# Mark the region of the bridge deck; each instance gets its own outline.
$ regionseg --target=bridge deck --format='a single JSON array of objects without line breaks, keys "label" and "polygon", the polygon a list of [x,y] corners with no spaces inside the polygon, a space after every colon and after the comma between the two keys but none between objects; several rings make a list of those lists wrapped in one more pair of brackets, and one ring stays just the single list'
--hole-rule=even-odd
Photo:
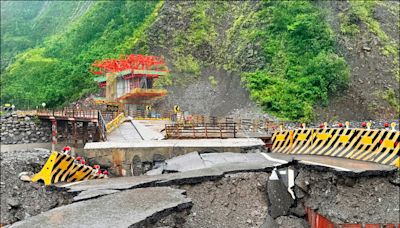
[{"label": "bridge deck", "polygon": [[38,110],[37,113],[38,118],[43,119],[48,119],[65,120],[85,122],[97,122],[98,120],[98,111],[96,110],[84,110],[66,109],[65,109],[57,111],[55,110]]}]

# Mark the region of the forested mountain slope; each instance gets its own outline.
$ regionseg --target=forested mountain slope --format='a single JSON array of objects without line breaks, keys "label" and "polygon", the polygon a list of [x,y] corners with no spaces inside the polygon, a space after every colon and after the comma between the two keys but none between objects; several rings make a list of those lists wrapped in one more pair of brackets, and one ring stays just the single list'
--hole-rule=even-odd
[{"label": "forested mountain slope", "polygon": [[86,12],[93,3],[90,1],[1,1],[1,55],[2,61],[1,70],[4,70],[5,66],[9,65],[14,57],[19,53],[40,44],[49,36],[62,31]]},{"label": "forested mountain slope", "polygon": [[[36,35],[28,29],[23,33],[18,33],[10,20],[2,21],[2,49],[7,46],[7,55],[1,56],[7,60],[8,67],[2,75],[2,102],[12,102],[17,104],[35,106],[46,100],[51,107],[64,104],[96,91],[96,86],[91,80],[89,68],[94,60],[117,56],[121,54],[138,53],[164,56],[172,73],[160,83],[171,91],[167,99],[157,105],[167,107],[180,103],[183,109],[197,113],[225,115],[235,110],[260,109],[275,116],[286,119],[308,121],[315,119],[329,120],[394,118],[399,108],[398,36],[399,28],[399,3],[395,1],[292,1],[288,2],[272,1],[231,2],[221,1],[175,1],[155,2],[119,1],[115,2],[94,2],[86,5],[81,2],[69,3],[71,10],[66,10],[62,20],[49,20],[51,27]],[[28,13],[12,13],[15,21],[27,21],[32,29],[35,20],[55,12],[57,5],[46,2],[34,2]],[[30,45],[14,45],[11,37],[28,39]],[[10,11],[2,4],[2,19],[11,17]],[[46,15],[42,9],[47,8]]]}]

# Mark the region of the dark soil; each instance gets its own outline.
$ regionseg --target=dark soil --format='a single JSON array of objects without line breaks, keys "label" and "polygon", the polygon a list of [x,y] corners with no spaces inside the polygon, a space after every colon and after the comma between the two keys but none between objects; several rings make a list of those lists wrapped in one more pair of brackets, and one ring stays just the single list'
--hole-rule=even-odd
[{"label": "dark soil", "polygon": [[[184,216],[179,227],[211,227],[260,227],[264,222],[267,211],[266,181],[270,175],[266,173],[240,173],[236,174],[227,175],[219,181],[209,181],[194,185],[190,185],[178,186],[178,188],[186,190],[188,197],[192,199],[193,206],[188,214]],[[161,220],[155,227],[174,227],[176,220],[172,219],[175,216],[170,216]]]},{"label": "dark soil", "polygon": [[0,191],[1,197],[1,211],[0,224],[10,224],[15,222],[65,204],[72,203],[72,196],[66,193],[50,187],[46,187],[42,184],[38,183],[25,182],[19,179],[18,174],[22,172],[30,172],[35,173],[39,172],[41,168],[48,158],[51,153],[47,150],[42,150],[38,151],[33,150],[29,151],[24,151],[6,152],[2,151],[0,159],[1,163]]},{"label": "dark soil", "polygon": [[349,177],[339,176],[330,172],[326,172],[322,173],[318,171],[308,170],[301,170],[295,181],[296,185],[296,191],[300,196],[306,193],[304,197],[300,201],[305,206],[318,211],[321,215],[325,216],[333,222],[338,224],[345,223],[382,223],[380,224],[392,223],[396,224],[400,223],[400,186],[390,183],[398,174],[391,175],[388,177],[383,176],[379,177]]}]

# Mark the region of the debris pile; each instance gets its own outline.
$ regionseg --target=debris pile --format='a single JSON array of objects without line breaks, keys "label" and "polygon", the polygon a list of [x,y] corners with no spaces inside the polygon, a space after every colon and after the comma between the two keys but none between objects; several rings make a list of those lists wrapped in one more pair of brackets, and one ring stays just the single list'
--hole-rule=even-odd
[{"label": "debris pile", "polygon": [[51,187],[45,187],[43,184],[37,183],[26,182],[32,173],[38,173],[50,155],[50,151],[43,149],[34,149],[29,151],[1,152],[0,156],[1,168],[0,188],[1,200],[1,217],[0,224],[10,224],[15,222],[51,209],[61,205],[70,203],[73,196],[70,195],[62,191],[58,191]]}]

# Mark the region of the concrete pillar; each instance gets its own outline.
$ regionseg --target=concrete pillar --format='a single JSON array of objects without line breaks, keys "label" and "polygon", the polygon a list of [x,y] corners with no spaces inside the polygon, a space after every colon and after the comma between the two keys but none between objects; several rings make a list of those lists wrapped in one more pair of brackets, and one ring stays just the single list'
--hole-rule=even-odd
[{"label": "concrete pillar", "polygon": [[88,137],[88,122],[83,122],[83,130],[82,139],[84,145],[87,141]]},{"label": "concrete pillar", "polygon": [[77,123],[76,121],[72,121],[73,131],[73,136],[74,146],[72,147],[77,148],[78,144],[77,133]]},{"label": "concrete pillar", "polygon": [[51,119],[52,127],[52,151],[55,151],[55,147],[57,143],[57,123],[56,119]]}]

